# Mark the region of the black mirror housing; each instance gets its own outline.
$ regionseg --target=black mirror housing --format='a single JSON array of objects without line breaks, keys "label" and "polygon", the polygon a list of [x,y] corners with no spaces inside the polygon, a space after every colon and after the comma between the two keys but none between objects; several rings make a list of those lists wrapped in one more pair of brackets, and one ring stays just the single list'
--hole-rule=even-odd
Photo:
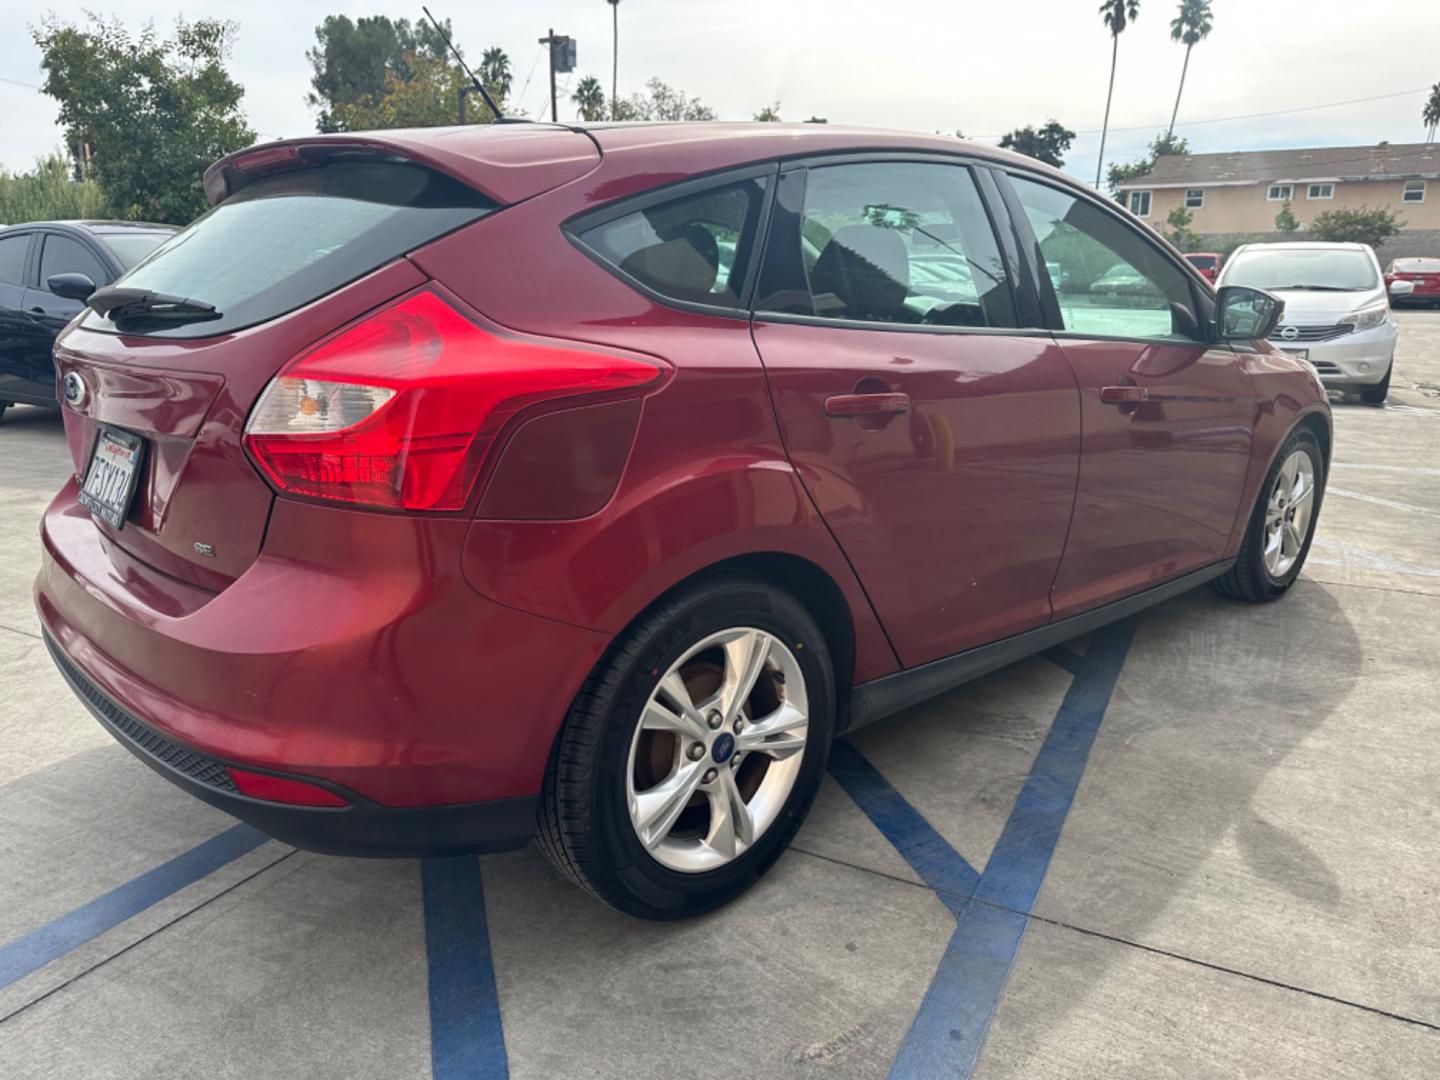
[{"label": "black mirror housing", "polygon": [[1218,290],[1216,304],[1217,315],[1215,336],[1217,341],[1253,341],[1270,337],[1280,322],[1284,313],[1284,301],[1272,293],[1243,286],[1223,286]]},{"label": "black mirror housing", "polygon": [[89,276],[81,273],[62,273],[49,276],[46,280],[46,288],[54,294],[65,298],[85,301],[96,289],[96,285]]}]

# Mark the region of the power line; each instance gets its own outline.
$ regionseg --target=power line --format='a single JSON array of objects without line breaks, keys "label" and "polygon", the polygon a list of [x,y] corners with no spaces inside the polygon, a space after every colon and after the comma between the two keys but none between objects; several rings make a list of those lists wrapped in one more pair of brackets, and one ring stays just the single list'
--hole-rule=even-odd
[{"label": "power line", "polygon": [[[1176,128],[1196,125],[1222,123],[1294,114],[1390,99],[1428,92],[1429,86],[1342,101],[1254,113],[1176,122]],[[1152,124],[1123,127],[1112,127],[1108,129],[1111,134],[1127,132],[1152,131],[1166,127],[1168,122],[1162,120]],[[1100,128],[1077,130],[1076,135],[1097,135],[1101,132]],[[970,136],[966,138],[1002,138],[1004,133]]]}]

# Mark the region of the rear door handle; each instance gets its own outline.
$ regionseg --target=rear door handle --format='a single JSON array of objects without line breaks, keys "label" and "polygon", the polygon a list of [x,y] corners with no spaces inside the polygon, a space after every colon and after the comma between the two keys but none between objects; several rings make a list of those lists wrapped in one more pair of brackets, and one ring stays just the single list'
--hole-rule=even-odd
[{"label": "rear door handle", "polygon": [[908,411],[910,403],[909,395],[900,391],[891,393],[855,393],[828,397],[824,404],[826,414],[833,417],[858,416],[869,416],[904,413]]},{"label": "rear door handle", "polygon": [[1149,399],[1149,388],[1138,386],[1107,386],[1100,389],[1100,399],[1103,404],[1120,404],[1144,402]]}]

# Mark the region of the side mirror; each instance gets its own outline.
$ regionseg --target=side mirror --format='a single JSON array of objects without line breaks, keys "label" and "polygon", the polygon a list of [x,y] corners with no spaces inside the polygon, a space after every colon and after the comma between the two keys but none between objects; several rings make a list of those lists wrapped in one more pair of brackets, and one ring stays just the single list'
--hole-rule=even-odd
[{"label": "side mirror", "polygon": [[1415,289],[1415,283],[1409,280],[1397,279],[1391,281],[1388,288],[1390,295],[1395,296],[1408,296],[1414,293]]},{"label": "side mirror", "polygon": [[89,276],[81,273],[62,273],[49,276],[46,280],[47,289],[52,293],[59,296],[85,302],[96,289],[96,285]]},{"label": "side mirror", "polygon": [[1218,323],[1216,336],[1219,341],[1251,341],[1268,338],[1279,324],[1284,312],[1284,301],[1269,292],[1242,286],[1224,286],[1218,290],[1217,299]]}]

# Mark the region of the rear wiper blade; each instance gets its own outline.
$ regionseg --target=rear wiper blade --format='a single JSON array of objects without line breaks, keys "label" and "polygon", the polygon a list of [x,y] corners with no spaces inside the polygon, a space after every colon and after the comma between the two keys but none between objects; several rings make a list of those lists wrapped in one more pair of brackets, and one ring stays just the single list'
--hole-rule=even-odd
[{"label": "rear wiper blade", "polygon": [[130,319],[141,319],[178,322],[210,320],[222,317],[214,305],[178,296],[142,289],[117,286],[108,286],[96,290],[88,299],[88,306],[99,314],[117,322]]}]

